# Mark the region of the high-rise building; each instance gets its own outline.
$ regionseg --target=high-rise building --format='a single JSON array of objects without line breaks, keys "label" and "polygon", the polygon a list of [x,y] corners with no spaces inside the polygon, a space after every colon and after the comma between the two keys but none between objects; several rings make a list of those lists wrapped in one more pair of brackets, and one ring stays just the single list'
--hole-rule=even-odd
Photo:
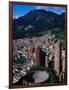
[{"label": "high-rise building", "polygon": [[54,45],[54,70],[56,73],[56,75],[60,75],[59,74],[61,70],[61,48],[60,50],[61,46],[60,48],[60,42],[58,41],[56,41]]},{"label": "high-rise building", "polygon": [[45,66],[48,67],[48,56],[46,54],[45,59]]},{"label": "high-rise building", "polygon": [[30,57],[34,56],[33,55],[33,47],[28,47],[28,52]]},{"label": "high-rise building", "polygon": [[38,66],[40,65],[41,57],[41,50],[39,46],[35,46],[35,63],[34,61],[35,65],[39,65]]},{"label": "high-rise building", "polygon": [[65,68],[66,70],[65,63],[66,65],[65,56],[65,50],[62,50],[62,80],[65,81],[65,75],[66,73]]}]

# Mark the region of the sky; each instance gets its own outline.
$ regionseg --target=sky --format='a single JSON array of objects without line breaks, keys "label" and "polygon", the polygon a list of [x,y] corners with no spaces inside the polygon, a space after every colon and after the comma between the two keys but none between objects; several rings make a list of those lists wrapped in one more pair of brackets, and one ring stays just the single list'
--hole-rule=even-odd
[{"label": "sky", "polygon": [[55,13],[60,14],[64,12],[66,10],[64,8],[60,7],[47,6],[39,6],[29,5],[25,5],[21,4],[23,5],[13,4],[13,18],[17,18],[21,16],[23,16],[29,12],[29,11],[37,9],[38,10],[39,9],[43,9],[47,11],[51,11]]}]

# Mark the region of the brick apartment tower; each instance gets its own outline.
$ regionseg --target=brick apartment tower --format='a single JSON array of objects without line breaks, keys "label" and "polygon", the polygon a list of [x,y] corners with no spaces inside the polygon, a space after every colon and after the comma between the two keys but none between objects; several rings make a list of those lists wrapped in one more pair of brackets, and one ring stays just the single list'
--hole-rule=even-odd
[{"label": "brick apartment tower", "polygon": [[60,46],[60,42],[58,41],[57,40],[54,44],[54,71],[55,71],[57,76],[59,76],[61,69],[61,53],[60,49],[61,51]]},{"label": "brick apartment tower", "polygon": [[35,46],[35,62],[34,63],[36,67],[36,65],[39,66],[40,65],[41,57],[41,50],[39,46]]}]

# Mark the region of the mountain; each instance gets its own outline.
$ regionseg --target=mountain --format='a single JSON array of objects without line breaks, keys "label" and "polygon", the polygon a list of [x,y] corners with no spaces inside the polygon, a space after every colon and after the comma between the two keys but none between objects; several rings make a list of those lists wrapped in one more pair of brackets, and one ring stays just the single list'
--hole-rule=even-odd
[{"label": "mountain", "polygon": [[31,11],[25,15],[18,18],[17,19],[13,19],[13,37],[14,39],[26,37],[33,36],[41,36],[42,35],[42,31],[43,32],[49,31],[48,30],[53,28],[62,27],[63,29],[64,25],[64,15],[66,14],[62,13],[63,14],[59,15],[55,13],[50,11],[46,11],[42,9],[38,9],[40,10],[35,10]]}]

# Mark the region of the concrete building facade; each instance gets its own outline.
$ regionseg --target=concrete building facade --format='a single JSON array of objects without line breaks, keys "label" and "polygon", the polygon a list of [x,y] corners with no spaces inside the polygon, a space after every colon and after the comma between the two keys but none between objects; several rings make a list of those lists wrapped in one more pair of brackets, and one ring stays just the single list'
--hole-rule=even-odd
[{"label": "concrete building facade", "polygon": [[60,50],[61,46],[60,48],[60,42],[58,40],[56,43],[55,41],[54,48],[54,70],[56,73],[56,75],[59,75],[61,68],[61,48]]}]

